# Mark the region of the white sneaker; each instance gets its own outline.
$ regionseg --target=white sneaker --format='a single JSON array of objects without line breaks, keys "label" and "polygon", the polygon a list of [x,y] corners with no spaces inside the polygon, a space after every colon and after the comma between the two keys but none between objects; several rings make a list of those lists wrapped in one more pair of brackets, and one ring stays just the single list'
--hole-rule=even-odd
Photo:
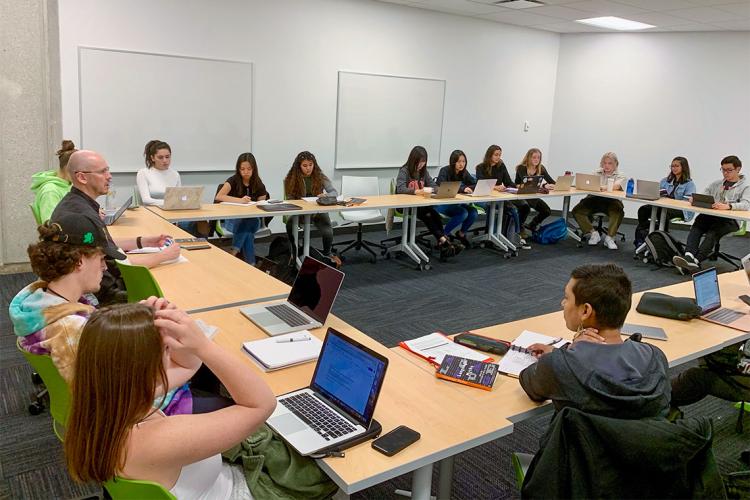
[{"label": "white sneaker", "polygon": [[618,248],[617,244],[615,242],[611,236],[607,235],[604,238],[604,244],[608,249],[613,250],[617,250]]},{"label": "white sneaker", "polygon": [[588,241],[588,245],[594,246],[598,244],[601,240],[601,237],[598,231],[593,231],[592,233],[591,231]]}]

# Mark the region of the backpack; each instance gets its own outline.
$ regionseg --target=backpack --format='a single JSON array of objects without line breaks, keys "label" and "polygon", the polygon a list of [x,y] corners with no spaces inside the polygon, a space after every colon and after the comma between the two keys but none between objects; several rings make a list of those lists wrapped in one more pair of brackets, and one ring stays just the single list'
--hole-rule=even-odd
[{"label": "backpack", "polygon": [[287,236],[284,234],[275,237],[270,243],[268,256],[264,259],[259,259],[257,264],[260,269],[283,282],[290,285],[294,282],[297,272],[291,249],[291,245]]},{"label": "backpack", "polygon": [[557,218],[551,222],[543,225],[533,232],[532,237],[533,241],[540,244],[553,244],[566,238],[568,233],[567,224],[563,218]]},{"label": "backpack", "polygon": [[644,242],[648,250],[648,254],[651,260],[659,266],[673,266],[672,262],[672,258],[677,255],[682,255],[684,250],[684,246],[676,240],[667,232],[656,230],[647,235]]}]

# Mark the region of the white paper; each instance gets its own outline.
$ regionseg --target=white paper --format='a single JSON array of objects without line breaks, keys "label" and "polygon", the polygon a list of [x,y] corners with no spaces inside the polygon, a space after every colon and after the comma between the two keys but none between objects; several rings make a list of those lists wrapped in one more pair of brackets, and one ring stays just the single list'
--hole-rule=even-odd
[{"label": "white paper", "polygon": [[238,202],[229,202],[223,201],[219,203],[223,205],[240,206],[252,206],[257,204],[259,202],[255,202],[253,201],[244,203]]},{"label": "white paper", "polygon": [[[528,353],[516,351],[511,348],[502,358],[498,364],[498,371],[504,374],[518,377],[523,370],[537,361],[537,358]],[[524,348],[528,348],[532,344],[538,343],[560,347],[568,341],[564,339],[556,338],[530,331],[525,330],[513,341],[512,345]]]},{"label": "white paper", "polygon": [[445,355],[451,355],[481,361],[489,358],[484,354],[454,342],[445,336],[439,333],[431,333],[431,334],[411,340],[402,342],[410,350],[422,356],[429,358],[438,364],[441,364]]}]

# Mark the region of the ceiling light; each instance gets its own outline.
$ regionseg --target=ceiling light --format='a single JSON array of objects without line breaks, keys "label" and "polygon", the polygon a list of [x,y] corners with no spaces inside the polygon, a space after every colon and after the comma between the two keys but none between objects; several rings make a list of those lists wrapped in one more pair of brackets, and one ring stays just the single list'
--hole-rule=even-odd
[{"label": "ceiling light", "polygon": [[607,16],[605,17],[600,17],[576,20],[575,22],[603,28],[625,31],[638,30],[646,29],[656,27],[653,25],[647,24],[622,18],[611,16]]}]

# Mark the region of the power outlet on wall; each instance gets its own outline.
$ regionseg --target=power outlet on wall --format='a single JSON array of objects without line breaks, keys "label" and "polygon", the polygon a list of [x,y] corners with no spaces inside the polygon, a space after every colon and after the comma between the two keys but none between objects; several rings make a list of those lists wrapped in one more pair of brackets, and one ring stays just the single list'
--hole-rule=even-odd
[{"label": "power outlet on wall", "polygon": [[524,121],[524,125],[523,128],[524,132],[528,132],[530,127],[529,121]]}]

